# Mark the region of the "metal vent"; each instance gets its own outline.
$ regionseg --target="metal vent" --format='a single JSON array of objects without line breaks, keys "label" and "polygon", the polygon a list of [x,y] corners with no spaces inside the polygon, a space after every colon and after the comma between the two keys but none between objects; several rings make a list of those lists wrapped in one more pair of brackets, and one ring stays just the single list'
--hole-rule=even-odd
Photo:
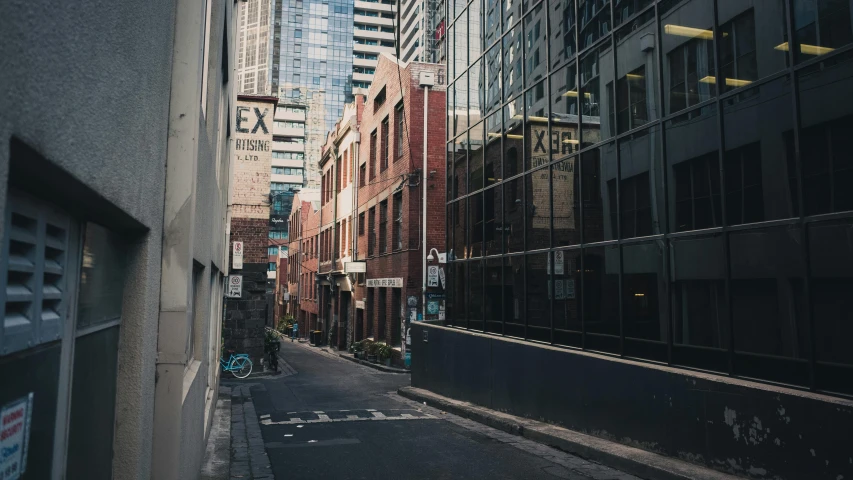
[{"label": "metal vent", "polygon": [[9,194],[4,230],[7,234],[3,245],[4,271],[0,277],[4,284],[2,291],[4,307],[3,327],[0,333],[0,354],[5,355],[60,338],[67,305],[66,268],[68,253],[70,218],[46,204],[15,194]]}]

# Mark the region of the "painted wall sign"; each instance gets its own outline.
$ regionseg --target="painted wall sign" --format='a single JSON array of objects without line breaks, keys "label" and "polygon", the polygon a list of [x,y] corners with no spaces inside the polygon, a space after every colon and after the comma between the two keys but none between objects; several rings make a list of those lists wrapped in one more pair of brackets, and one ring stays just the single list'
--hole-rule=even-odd
[{"label": "painted wall sign", "polygon": [[242,241],[233,241],[232,264],[232,268],[236,270],[237,269],[243,269],[243,256],[244,250]]},{"label": "painted wall sign", "polygon": [[445,279],[445,271],[443,267],[442,267],[440,268],[439,269],[439,279],[441,284],[441,288],[446,288]]},{"label": "painted wall sign", "polygon": [[356,303],[356,309],[364,309],[365,307],[365,302],[360,300],[356,300],[355,305]]},{"label": "painted wall sign", "polygon": [[242,275],[230,275],[228,281],[227,296],[233,298],[240,298],[242,295],[242,285],[243,279]]},{"label": "painted wall sign", "polygon": [[368,288],[379,287],[403,288],[403,278],[383,278],[381,279],[366,279],[366,285]]},{"label": "painted wall sign", "polygon": [[26,470],[28,442],[29,444],[33,399],[33,392],[28,395],[8,403],[0,409],[0,480],[18,480]]},{"label": "painted wall sign", "polygon": [[345,273],[366,273],[366,262],[345,262]]}]

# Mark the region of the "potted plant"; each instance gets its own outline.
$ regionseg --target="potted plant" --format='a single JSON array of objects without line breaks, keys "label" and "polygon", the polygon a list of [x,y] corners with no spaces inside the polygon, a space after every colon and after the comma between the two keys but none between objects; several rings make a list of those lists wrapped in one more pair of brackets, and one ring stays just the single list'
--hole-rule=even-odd
[{"label": "potted plant", "polygon": [[394,354],[394,350],[391,346],[386,344],[382,344],[377,350],[377,354],[379,361],[383,363],[387,366],[390,366],[391,364],[392,355]]},{"label": "potted plant", "polygon": [[378,355],[379,349],[385,344],[378,342],[370,343],[366,350],[367,352],[367,360],[373,363],[378,363]]}]

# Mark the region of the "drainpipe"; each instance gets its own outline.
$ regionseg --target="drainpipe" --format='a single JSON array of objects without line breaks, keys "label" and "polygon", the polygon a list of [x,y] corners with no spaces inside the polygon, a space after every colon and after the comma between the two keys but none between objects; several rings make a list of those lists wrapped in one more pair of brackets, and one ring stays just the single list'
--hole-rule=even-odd
[{"label": "drainpipe", "polygon": [[[435,85],[434,72],[420,72],[419,85],[424,88],[424,105],[423,109],[424,113],[423,124],[423,150],[422,173],[421,185],[422,193],[422,241],[421,245],[422,253],[422,315],[421,320],[426,320],[427,261],[427,253],[429,250],[427,246],[427,194],[428,168],[427,156],[428,134],[428,105],[429,88]],[[405,336],[406,332],[403,332],[403,341],[405,345]]]},{"label": "drainpipe", "polygon": [[[352,175],[351,173],[353,195],[352,210],[350,222],[351,238],[351,257],[352,261],[358,261],[358,251],[357,232],[359,227],[358,220],[358,187],[359,183],[358,172],[359,172],[358,163],[361,136],[359,131],[360,125],[356,124],[353,153],[351,163]],[[357,284],[358,273],[356,273],[356,281],[351,290],[350,322],[352,322],[351,335],[351,342],[355,343],[355,330],[356,326],[355,321],[357,314],[355,306],[356,299],[355,294]],[[359,107],[356,102],[356,109]]]}]

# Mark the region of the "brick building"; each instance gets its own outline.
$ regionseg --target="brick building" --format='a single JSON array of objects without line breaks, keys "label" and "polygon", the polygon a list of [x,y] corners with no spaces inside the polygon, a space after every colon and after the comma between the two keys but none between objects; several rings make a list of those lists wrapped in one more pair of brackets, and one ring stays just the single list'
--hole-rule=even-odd
[{"label": "brick building", "polygon": [[307,332],[316,326],[318,310],[316,298],[315,277],[318,265],[317,244],[317,232],[319,224],[320,190],[315,188],[306,188],[296,193],[289,221],[290,242],[288,249],[288,260],[287,275],[281,275],[287,282],[288,301],[278,300],[285,304],[284,314],[293,316],[298,323],[299,337],[307,336]]},{"label": "brick building", "polygon": [[237,242],[243,242],[242,268],[235,268],[233,247],[230,256],[232,275],[242,275],[242,292],[240,298],[227,298],[223,334],[226,348],[249,354],[253,361],[263,358],[264,327],[271,313],[267,295],[267,272],[269,268],[269,222],[270,212],[269,199],[271,170],[272,132],[270,121],[273,117],[277,101],[275,97],[239,95],[236,108],[234,154],[230,214],[230,239],[232,247]]},{"label": "brick building", "polygon": [[342,115],[332,131],[328,133],[320,161],[321,179],[320,243],[321,251],[318,276],[320,317],[317,329],[323,332],[322,342],[345,349],[352,336],[351,319],[354,308],[352,295],[353,279],[346,274],[348,263],[352,262],[355,246],[352,241],[354,205],[356,205],[355,165],[358,161],[360,135],[359,128],[364,108],[364,95],[356,95],[354,101],[346,105]]},{"label": "brick building", "polygon": [[[381,55],[375,78],[368,92],[360,125],[361,139],[355,178],[358,186],[355,221],[357,236],[355,259],[365,262],[366,273],[357,278],[353,297],[357,299],[352,340],[370,337],[403,348],[406,326],[413,313],[420,313],[422,306],[422,254],[434,248],[440,252],[445,251],[445,177],[444,172],[445,104],[444,67],[436,64],[398,62],[390,55]],[[423,191],[424,87],[420,86],[420,72],[433,73],[435,80],[428,97],[427,194],[427,245],[423,245],[422,205]],[[443,290],[439,287],[428,290],[436,298],[442,298]]]}]

